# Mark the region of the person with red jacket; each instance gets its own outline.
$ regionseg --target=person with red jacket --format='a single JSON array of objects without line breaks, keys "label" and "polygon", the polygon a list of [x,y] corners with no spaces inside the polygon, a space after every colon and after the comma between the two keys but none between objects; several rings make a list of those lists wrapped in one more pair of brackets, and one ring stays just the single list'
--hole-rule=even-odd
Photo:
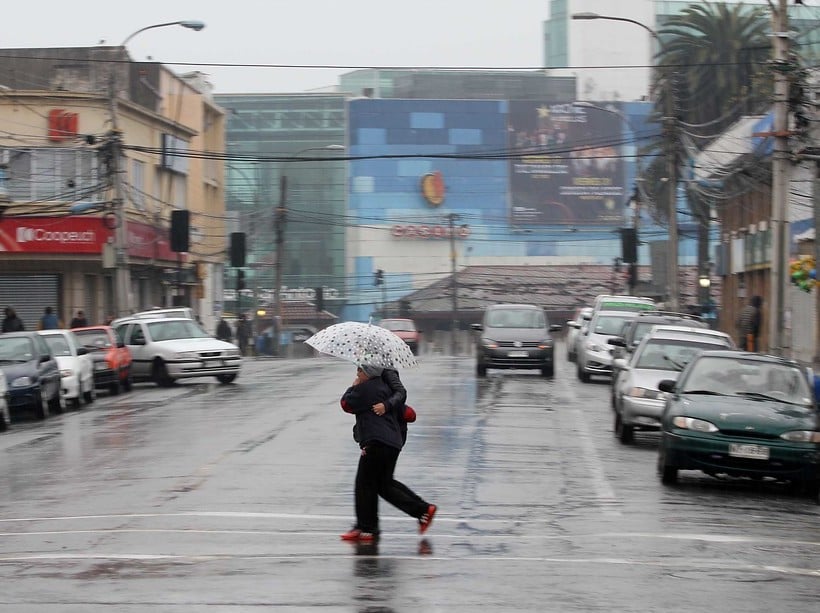
[{"label": "person with red jacket", "polygon": [[392,390],[382,378],[384,369],[368,365],[359,365],[354,383],[346,390],[341,400],[342,409],[356,416],[354,436],[361,450],[355,484],[355,503],[357,522],[352,529],[341,535],[342,540],[364,543],[373,542],[379,537],[378,497],[381,497],[409,515],[418,518],[421,533],[425,532],[432,523],[437,507],[425,501],[406,486],[394,479],[395,466],[405,441],[400,422],[404,422],[404,401],[400,407],[391,403]]}]

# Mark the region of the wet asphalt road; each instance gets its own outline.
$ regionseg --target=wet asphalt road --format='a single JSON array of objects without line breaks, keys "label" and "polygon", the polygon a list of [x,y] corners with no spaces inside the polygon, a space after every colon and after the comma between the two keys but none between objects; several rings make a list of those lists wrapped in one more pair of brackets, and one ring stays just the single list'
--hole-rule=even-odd
[{"label": "wet asphalt road", "polygon": [[415,521],[382,502],[382,540],[376,548],[357,548],[337,538],[353,522],[352,487],[358,451],[351,437],[352,417],[339,410],[338,397],[354,376],[354,367],[334,359],[248,360],[234,386],[189,381],[166,390],[139,384],[134,391],[40,423],[19,424],[0,436],[0,612],[93,612],[306,611],[732,611],[817,611],[820,588],[820,505],[778,487],[719,482],[696,473],[682,473],[678,487],[663,487],[655,475],[656,434],[637,435],[636,445],[624,447],[613,436],[607,382],[581,384],[559,345],[556,376],[551,380],[523,371],[491,371],[486,381],[475,380],[472,359],[423,356],[420,368],[402,374],[418,416],[399,462],[397,477],[441,509],[428,533],[421,539]]}]

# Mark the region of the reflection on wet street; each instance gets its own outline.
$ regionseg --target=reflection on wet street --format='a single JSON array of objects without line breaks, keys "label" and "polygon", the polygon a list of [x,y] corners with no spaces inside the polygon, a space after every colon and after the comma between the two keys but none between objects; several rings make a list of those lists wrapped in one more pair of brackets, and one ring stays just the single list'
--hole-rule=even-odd
[{"label": "reflection on wet street", "polygon": [[330,359],[249,361],[235,385],[189,382],[162,389],[146,383],[116,398],[101,396],[94,405],[44,421],[17,424],[0,436],[3,470],[0,474],[0,564],[8,580],[0,596],[0,611],[243,611],[259,609],[345,611],[707,611],[814,610],[820,573],[820,506],[778,484],[718,479],[683,471],[678,486],[662,486],[656,474],[657,433],[637,433],[634,445],[622,445],[613,435],[608,381],[578,382],[573,366],[559,359],[553,379],[528,371],[492,371],[478,381],[470,357],[422,356],[420,368],[401,373],[416,413],[395,476],[440,508],[431,530],[420,536],[416,520],[380,501],[381,539],[367,546],[342,542],[338,536],[353,524],[353,484],[359,452],[351,436],[352,418],[339,409],[339,398],[355,374],[350,364]]}]

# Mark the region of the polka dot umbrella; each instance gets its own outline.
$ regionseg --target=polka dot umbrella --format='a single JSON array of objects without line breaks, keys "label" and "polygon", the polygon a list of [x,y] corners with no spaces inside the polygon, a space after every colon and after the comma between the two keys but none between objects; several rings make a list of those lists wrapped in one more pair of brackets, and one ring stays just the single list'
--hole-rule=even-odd
[{"label": "polka dot umbrella", "polygon": [[410,368],[418,365],[417,360],[405,342],[392,332],[381,327],[370,323],[350,322],[342,322],[328,327],[308,338],[305,342],[320,352],[347,360],[357,364],[365,364],[392,369]]}]

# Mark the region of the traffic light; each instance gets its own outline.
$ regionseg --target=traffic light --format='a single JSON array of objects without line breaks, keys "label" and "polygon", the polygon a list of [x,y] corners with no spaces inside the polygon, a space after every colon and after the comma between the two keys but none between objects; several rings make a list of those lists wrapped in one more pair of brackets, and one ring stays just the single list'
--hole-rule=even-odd
[{"label": "traffic light", "polygon": [[378,286],[383,284],[384,282],[384,273],[382,269],[379,269],[375,271],[374,276],[374,286]]},{"label": "traffic light", "polygon": [[637,252],[637,231],[633,228],[621,228],[622,256],[622,261],[625,263],[634,263],[638,261]]},{"label": "traffic light", "polygon": [[317,312],[324,311],[324,302],[323,287],[316,287],[315,290],[315,307]]},{"label": "traffic light", "polygon": [[242,270],[237,270],[237,290],[242,290],[246,288],[245,277],[245,272]]},{"label": "traffic light", "polygon": [[410,318],[411,305],[410,301],[406,299],[402,299],[399,303],[399,311],[400,317],[406,318]]},{"label": "traffic light", "polygon": [[244,232],[233,232],[230,236],[230,259],[232,267],[244,267],[246,262],[246,236]]},{"label": "traffic light", "polygon": [[172,252],[189,252],[189,223],[190,215],[188,210],[175,209],[171,213],[170,248]]}]

